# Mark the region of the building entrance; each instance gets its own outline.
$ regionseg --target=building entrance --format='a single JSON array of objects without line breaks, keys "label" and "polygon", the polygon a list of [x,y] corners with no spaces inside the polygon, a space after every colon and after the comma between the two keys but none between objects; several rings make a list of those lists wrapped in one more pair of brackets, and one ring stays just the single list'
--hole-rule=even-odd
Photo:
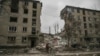
[{"label": "building entrance", "polygon": [[31,41],[31,47],[35,47],[37,43],[36,44],[37,39],[36,38],[32,38]]}]

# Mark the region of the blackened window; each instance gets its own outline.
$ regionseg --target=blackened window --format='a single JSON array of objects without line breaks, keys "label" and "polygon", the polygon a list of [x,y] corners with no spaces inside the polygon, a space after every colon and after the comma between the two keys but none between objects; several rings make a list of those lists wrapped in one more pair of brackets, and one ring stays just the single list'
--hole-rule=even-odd
[{"label": "blackened window", "polygon": [[11,32],[16,32],[17,28],[14,26],[10,26],[8,31]]},{"label": "blackened window", "polygon": [[26,43],[27,41],[27,37],[22,37],[22,43]]},{"label": "blackened window", "polygon": [[28,19],[27,18],[23,18],[23,23],[27,23],[28,21]]},{"label": "blackened window", "polygon": [[24,8],[24,14],[28,14],[28,9]]},{"label": "blackened window", "polygon": [[37,2],[33,2],[33,8],[35,8],[36,10],[37,6]]},{"label": "blackened window", "polygon": [[85,30],[85,36],[89,35],[88,34],[87,30]]},{"label": "blackened window", "polygon": [[10,17],[10,22],[17,22],[17,17]]},{"label": "blackened window", "polygon": [[16,41],[16,37],[14,36],[9,36],[8,39],[7,43],[15,43]]},{"label": "blackened window", "polygon": [[11,7],[14,8],[18,8],[19,0],[11,0]]},{"label": "blackened window", "polygon": [[18,8],[19,0],[11,0],[11,12],[16,13],[18,13]]},{"label": "blackened window", "polygon": [[35,33],[37,32],[32,32],[33,35],[37,34]]},{"label": "blackened window", "polygon": [[84,28],[87,28],[87,24],[85,22],[84,24]]},{"label": "blackened window", "polygon": [[83,21],[86,22],[86,17],[83,17]]},{"label": "blackened window", "polygon": [[36,12],[37,11],[33,10],[33,17],[36,17]]},{"label": "blackened window", "polygon": [[32,22],[36,22],[36,19],[32,19]]},{"label": "blackened window", "polygon": [[18,8],[16,8],[16,9],[11,7],[11,12],[14,13],[18,13]]},{"label": "blackened window", "polygon": [[23,32],[27,32],[27,27],[23,27]]},{"label": "blackened window", "polygon": [[85,10],[83,10],[83,15],[85,15]]}]

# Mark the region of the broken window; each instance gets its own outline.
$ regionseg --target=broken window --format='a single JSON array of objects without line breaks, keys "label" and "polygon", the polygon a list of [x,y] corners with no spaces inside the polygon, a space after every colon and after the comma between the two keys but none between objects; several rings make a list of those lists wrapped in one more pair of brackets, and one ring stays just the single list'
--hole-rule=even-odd
[{"label": "broken window", "polygon": [[27,23],[28,21],[28,19],[27,18],[23,18],[23,23]]},{"label": "broken window", "polygon": [[11,12],[14,13],[18,13],[18,8],[16,8],[16,9],[11,7]]},{"label": "broken window", "polygon": [[11,0],[11,7],[16,9],[17,7],[18,9],[19,0]]},{"label": "broken window", "polygon": [[33,10],[33,17],[36,17],[36,12],[37,11]]},{"label": "broken window", "polygon": [[85,10],[83,10],[83,15],[85,15]]},{"label": "broken window", "polygon": [[35,26],[36,24],[36,19],[32,19],[32,26]]},{"label": "broken window", "polygon": [[36,28],[34,27],[32,27],[32,34],[34,34],[35,36],[36,32]]},{"label": "broken window", "polygon": [[36,10],[37,6],[37,2],[33,2],[33,8],[35,8]]},{"label": "broken window", "polygon": [[17,22],[17,17],[10,17],[10,22]]},{"label": "broken window", "polygon": [[18,8],[19,0],[11,0],[11,12],[16,13],[18,12]]},{"label": "broken window", "polygon": [[27,27],[23,27],[23,32],[27,32]]},{"label": "broken window", "polygon": [[8,39],[7,43],[15,43],[16,41],[16,37],[14,36],[9,36]]},{"label": "broken window", "polygon": [[16,32],[17,28],[14,26],[10,26],[9,28],[9,32]]},{"label": "broken window", "polygon": [[87,28],[87,24],[85,22],[84,24],[84,28]]},{"label": "broken window", "polygon": [[24,8],[24,14],[28,14],[28,9]]},{"label": "broken window", "polygon": [[22,43],[26,43],[27,41],[27,37],[22,37]]},{"label": "broken window", "polygon": [[86,22],[86,17],[83,17],[83,21]]}]

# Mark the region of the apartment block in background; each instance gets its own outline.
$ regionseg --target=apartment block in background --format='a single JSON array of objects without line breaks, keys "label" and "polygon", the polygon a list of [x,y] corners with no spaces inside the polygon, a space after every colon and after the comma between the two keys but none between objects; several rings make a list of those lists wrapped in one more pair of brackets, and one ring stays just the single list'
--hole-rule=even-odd
[{"label": "apartment block in background", "polygon": [[[100,43],[100,22],[99,24],[100,20],[100,10],[96,10],[84,8],[77,7],[71,6],[67,6],[63,9],[62,10],[60,14],[62,20],[63,19],[65,22],[65,26],[67,26],[68,22],[68,19],[70,19],[69,12],[71,16],[72,14],[73,18],[71,18],[75,20],[73,21],[80,22],[80,23],[76,25],[78,26],[75,26],[76,28],[77,33],[77,37],[74,36],[74,34],[70,41],[73,43],[71,44],[76,43],[77,43],[77,42],[81,44],[86,46],[93,45],[99,45]],[[66,30],[66,28],[64,29],[67,31],[63,31],[63,33],[65,33],[63,36],[66,36],[66,33],[68,30]],[[71,27],[75,28],[74,27],[74,26]]]}]

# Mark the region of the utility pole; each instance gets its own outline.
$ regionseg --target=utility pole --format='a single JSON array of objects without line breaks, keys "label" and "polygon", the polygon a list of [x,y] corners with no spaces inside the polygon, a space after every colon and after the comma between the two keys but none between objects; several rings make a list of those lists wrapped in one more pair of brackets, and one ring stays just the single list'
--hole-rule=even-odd
[{"label": "utility pole", "polygon": [[49,34],[51,34],[51,27],[49,25]]},{"label": "utility pole", "polygon": [[59,24],[57,22],[57,35],[59,31]]},{"label": "utility pole", "polygon": [[55,34],[57,34],[59,31],[59,25],[60,24],[56,23],[54,25]]},{"label": "utility pole", "polygon": [[57,32],[57,28],[55,23],[54,25],[55,35]]}]

